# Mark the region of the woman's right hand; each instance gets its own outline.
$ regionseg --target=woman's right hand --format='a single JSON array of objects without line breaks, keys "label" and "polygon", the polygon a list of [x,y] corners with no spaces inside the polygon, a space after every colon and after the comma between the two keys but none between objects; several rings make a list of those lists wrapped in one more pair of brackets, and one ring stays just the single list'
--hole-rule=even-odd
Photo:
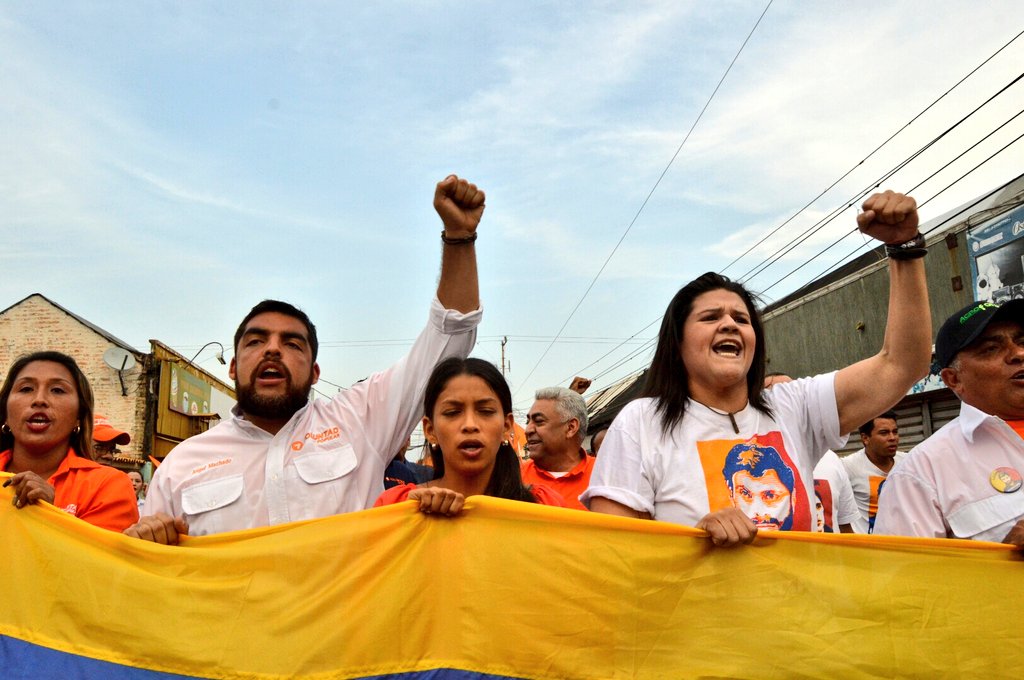
[{"label": "woman's right hand", "polygon": [[13,486],[14,496],[12,503],[17,508],[21,508],[27,505],[44,501],[53,504],[55,496],[55,488],[35,472],[25,471],[14,475],[4,482],[3,486]]},{"label": "woman's right hand", "polygon": [[696,528],[707,531],[714,545],[719,546],[732,547],[741,543],[748,544],[753,541],[757,533],[757,528],[753,521],[735,507],[725,509],[712,512],[704,516],[697,524]]},{"label": "woman's right hand", "polygon": [[453,516],[461,512],[465,499],[463,495],[450,489],[438,487],[418,487],[409,493],[407,500],[414,500],[419,502],[419,511],[428,514],[443,514],[447,516]]}]

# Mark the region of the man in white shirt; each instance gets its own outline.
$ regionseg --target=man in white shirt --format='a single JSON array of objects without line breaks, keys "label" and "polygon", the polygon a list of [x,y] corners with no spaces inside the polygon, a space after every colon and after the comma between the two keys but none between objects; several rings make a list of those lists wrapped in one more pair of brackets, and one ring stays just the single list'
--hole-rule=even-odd
[{"label": "man in white shirt", "polygon": [[902,458],[905,454],[898,451],[899,433],[895,412],[889,411],[861,426],[859,431],[864,448],[842,459],[851,484],[859,511],[859,516],[854,526],[855,533],[872,533],[878,508],[878,500],[881,489],[896,461]]},{"label": "man in white shirt", "polygon": [[476,230],[484,209],[485,194],[474,185],[453,175],[437,184],[433,203],[444,224],[441,274],[428,324],[408,354],[392,367],[370,377],[330,400],[308,401],[309,391],[318,378],[316,329],[304,312],[285,302],[266,300],[254,307],[241,323],[234,337],[235,353],[229,368],[239,400],[232,417],[204,433],[180,443],[168,456],[152,478],[141,521],[124,531],[128,535],[173,545],[181,534],[203,535],[297,521],[369,508],[383,489],[384,468],[422,415],[423,390],[435,363],[450,356],[466,357],[473,346],[480,317],[475,249]]},{"label": "man in white shirt", "polygon": [[892,471],[882,496],[875,533],[928,537],[947,537],[1024,544],[1024,495],[1021,472],[1024,466],[1024,300],[1011,300],[999,306],[989,302],[973,303],[951,316],[941,327],[935,344],[935,359],[944,383],[962,400],[960,415],[913,449]]}]

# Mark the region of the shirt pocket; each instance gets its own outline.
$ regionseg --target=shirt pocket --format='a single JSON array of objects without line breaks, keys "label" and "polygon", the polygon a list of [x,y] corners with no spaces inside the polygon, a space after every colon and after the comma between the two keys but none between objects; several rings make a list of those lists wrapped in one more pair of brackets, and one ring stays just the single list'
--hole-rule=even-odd
[{"label": "shirt pocket", "polygon": [[253,524],[246,511],[245,504],[241,501],[244,491],[243,475],[233,475],[196,484],[187,488],[182,491],[182,509],[189,526],[189,535],[203,535],[248,528]]},{"label": "shirt pocket", "polygon": [[292,521],[320,517],[363,509],[364,502],[357,489],[353,488],[352,479],[356,476],[351,474],[358,467],[358,460],[351,444],[341,444],[327,450],[304,454],[293,459],[295,475],[286,475],[288,486],[288,498],[302,499],[301,504],[289,504]]},{"label": "shirt pocket", "polygon": [[349,444],[344,444],[333,450],[302,455],[295,458],[294,463],[298,475],[306,484],[319,484],[338,479],[355,469],[357,461],[353,447]]},{"label": "shirt pocket", "polygon": [[948,515],[947,521],[955,537],[996,542],[1001,542],[1017,520],[1024,515],[1024,493],[1017,492],[1010,494],[999,494],[978,500],[962,506]]}]

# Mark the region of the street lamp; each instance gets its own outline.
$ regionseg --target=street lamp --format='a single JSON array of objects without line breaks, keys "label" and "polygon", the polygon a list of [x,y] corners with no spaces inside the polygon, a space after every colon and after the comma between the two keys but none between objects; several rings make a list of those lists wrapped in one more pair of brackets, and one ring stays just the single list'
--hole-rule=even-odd
[{"label": "street lamp", "polygon": [[195,367],[194,361],[204,349],[212,345],[216,345],[220,347],[220,349],[215,356],[221,365],[227,365],[223,355],[224,347],[220,342],[215,341],[211,341],[202,346],[199,351],[187,362]]}]

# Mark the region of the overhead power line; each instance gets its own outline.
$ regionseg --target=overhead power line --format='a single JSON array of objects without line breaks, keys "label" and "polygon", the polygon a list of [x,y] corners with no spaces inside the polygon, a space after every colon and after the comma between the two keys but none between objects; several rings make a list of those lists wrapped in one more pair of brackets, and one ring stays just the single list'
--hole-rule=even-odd
[{"label": "overhead power line", "polygon": [[807,210],[817,201],[862,165],[917,120],[941,101],[963,83],[1023,35],[1024,31],[1021,31],[965,75],[946,91],[908,121],[879,145],[796,212],[748,248],[740,255],[734,259],[721,270],[723,274],[739,261],[788,224],[799,215]]},{"label": "overhead power line", "polygon": [[[918,188],[982,143],[1004,128],[1022,115],[1024,115],[1024,111],[1020,111],[981,138],[948,162],[919,182],[907,192],[912,193]],[[828,251],[833,247],[851,235],[859,232],[853,229],[834,241],[802,264],[760,292],[764,294]],[[640,354],[652,344],[654,340],[648,340],[645,344],[600,373],[591,378],[596,381],[616,368],[631,360]],[[909,158],[898,165],[896,169],[905,167],[908,162],[920,155],[920,153],[976,112],[984,105],[984,103],[948,129],[934,140],[918,151]],[[853,250],[823,272],[819,274],[815,278],[826,275],[839,266],[857,252],[870,244],[866,243],[859,245]],[[602,361],[627,343],[622,342],[588,365],[574,372],[573,375],[583,375],[587,369]],[[803,233],[804,239],[795,239],[786,246],[793,245],[781,254],[785,255],[811,235],[808,230]],[[1019,137],[1014,140],[957,180],[959,181],[996,155],[1020,139]],[[660,316],[632,335],[628,340],[632,340],[638,335],[660,321]],[[1024,74],[1016,78],[985,102],[989,102],[1022,78]],[[863,196],[873,188],[877,187],[884,178],[891,176],[895,169],[887,173],[869,188],[861,192]],[[850,207],[851,203],[835,209],[827,219],[831,220],[842,211]],[[918,205],[921,208],[940,194],[940,192]],[[559,384],[567,382],[571,377],[562,380]]]},{"label": "overhead power line", "polygon": [[[733,266],[751,252],[757,247],[765,242],[769,238],[783,228],[801,213],[808,209],[811,206],[818,200],[832,189],[841,181],[847,177],[855,170],[862,165],[897,136],[908,128],[912,124],[921,118],[926,113],[961,85],[969,78],[976,73],[1021,37],[1024,33],[1024,31],[1021,31],[985,59],[961,78],[952,86],[946,90],[943,94],[938,97],[931,103],[914,116],[868,154],[864,158],[833,182],[824,190],[818,194],[815,198],[810,201],[802,208],[785,220],[780,224],[728,264],[722,271],[724,272]],[[934,140],[920,149],[893,169],[886,173],[874,183],[873,183],[871,188],[866,189],[860,196],[861,198],[866,195],[872,188],[876,188],[882,182],[893,174],[907,165],[911,161],[917,157],[932,145],[969,117],[975,112],[997,96],[1006,90],[1019,80],[1020,80],[1021,76],[1019,76],[1012,81],[978,107],[959,122],[940,135]],[[804,233],[797,237],[798,245],[811,235],[822,228],[843,211],[849,208],[857,198],[853,197],[849,203],[834,211],[832,215],[826,219],[820,221],[818,225],[814,225],[813,224],[809,234],[805,231]],[[627,343],[623,342],[613,348],[597,359],[581,369],[573,373],[573,375],[581,375],[585,374],[586,370],[599,363],[623,347]],[[641,350],[637,350],[630,353],[623,359],[618,361],[611,367],[601,372],[593,379],[595,380],[611,371],[611,370],[636,357],[643,348]],[[628,338],[631,340],[641,333],[660,321],[661,317],[661,315]],[[778,251],[768,258],[772,260],[768,264],[772,264],[793,249],[789,248],[778,257],[773,257],[780,252]],[[756,264],[755,267],[747,272],[749,274],[759,267]],[[771,286],[773,287],[785,279],[781,279]],[[957,158],[961,157],[971,149],[968,150],[960,154]],[[566,382],[572,378],[565,378],[562,382]],[[763,267],[756,272],[759,273],[765,269]],[[987,138],[996,131],[994,131],[985,137]],[[1001,126],[997,130],[1006,125],[1009,121]],[[928,177],[933,177],[935,173],[934,173]],[[1012,120],[1018,116],[1016,116],[1010,119]],[[863,244],[857,248],[862,248]],[[757,24],[755,24],[755,29],[757,28]],[[765,12],[769,9],[766,7]],[[646,342],[643,347],[647,346]],[[741,279],[747,277],[745,275]],[[768,290],[767,288],[762,294]],[[760,23],[760,18],[757,22]],[[744,45],[747,43],[744,40]],[[664,176],[664,171],[661,175]],[[787,246],[793,243],[792,241]],[[572,312],[575,313],[575,308]],[[762,12],[762,19],[764,15]],[[529,374],[532,375],[533,371]],[[647,342],[653,342],[653,340]],[[579,304],[577,304],[578,309]],[[540,362],[539,360],[537,366]]]},{"label": "overhead power line", "polygon": [[[663,316],[660,315],[647,325],[636,332],[631,336],[617,345],[600,357],[577,371],[573,373],[573,375],[563,379],[557,384],[564,384],[569,382],[574,377],[578,375],[584,375],[586,370],[595,365],[634,339],[638,335],[660,321]],[[648,343],[645,341],[645,345]]]},{"label": "overhead power line", "polygon": [[652,350],[657,340],[657,335],[647,340],[644,345],[596,375],[593,379],[596,380],[602,378],[621,366],[622,366],[639,357],[643,354]]},{"label": "overhead power line", "polygon": [[533,374],[546,357],[557,339],[568,325],[639,218],[653,195],[680,153],[736,62],[772,4],[770,0],[744,40],[716,86],[679,145],[636,212],[629,224],[572,310],[552,341],[544,351],[536,363],[516,389],[515,393],[530,380]]},{"label": "overhead power line", "polygon": [[[949,223],[965,214],[975,206],[1001,191],[1021,177],[1017,177],[1004,183],[998,187],[975,199],[969,204],[964,206],[953,215],[925,231],[922,235],[927,236],[946,227]],[[1022,134],[964,174],[920,204],[919,208],[930,202],[977,170],[983,165],[1023,138]],[[656,337],[648,340],[645,346],[631,353],[592,378],[595,382],[617,368],[627,363],[638,356],[642,350],[647,348],[654,344]],[[832,273],[846,262],[855,254],[868,244],[860,244],[854,249],[836,261],[828,268],[814,276],[815,280]],[[613,384],[633,373],[637,370],[632,369],[609,382]],[[804,264],[807,264],[827,250],[826,249]],[[769,290],[784,279],[781,279],[765,290]],[[843,237],[859,232],[853,230]]]},{"label": "overhead power line", "polygon": [[[760,274],[833,221],[845,210],[853,206],[897,172],[903,169],[925,152],[1014,85],[1024,79],[1024,72],[1012,80],[959,120],[869,185],[839,207],[835,208],[826,216],[796,236],[759,264],[740,277],[741,281],[745,282]],[[940,171],[950,165],[952,160],[941,167]],[[968,151],[978,145],[980,141],[970,147]],[[992,134],[990,132],[982,141]],[[837,243],[833,242],[828,248]]]},{"label": "overhead power line", "polygon": [[[1024,132],[1017,137],[942,189],[937,192],[918,206],[919,209],[936,198],[1011,146],[1024,137]],[[836,245],[851,234],[858,233],[856,228],[822,250],[778,280],[766,288],[761,292],[767,292],[782,282]],[[817,278],[831,271],[839,266],[855,253],[868,244],[861,244],[823,273],[818,275]],[[925,235],[933,232],[949,220],[928,230]]]}]

